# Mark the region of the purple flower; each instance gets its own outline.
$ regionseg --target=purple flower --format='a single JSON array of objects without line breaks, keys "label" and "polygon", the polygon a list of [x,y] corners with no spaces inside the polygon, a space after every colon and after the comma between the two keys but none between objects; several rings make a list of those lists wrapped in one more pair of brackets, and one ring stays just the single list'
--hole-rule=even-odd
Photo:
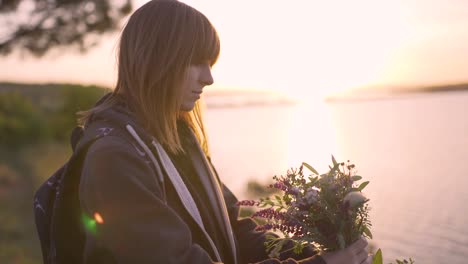
[{"label": "purple flower", "polygon": [[258,207],[259,203],[253,200],[242,200],[244,201],[240,201],[236,202],[236,206],[253,206],[257,205]]},{"label": "purple flower", "polygon": [[300,190],[299,188],[294,186],[294,187],[289,188],[287,192],[289,194],[296,196],[299,194]]},{"label": "purple flower", "polygon": [[255,228],[255,231],[267,231],[272,229],[273,227],[273,225],[269,223],[268,223],[264,225],[260,225]]},{"label": "purple flower", "polygon": [[283,212],[279,212],[275,210],[272,208],[268,208],[259,211],[253,214],[252,217],[259,217],[268,219],[283,220],[285,219],[285,215]]}]

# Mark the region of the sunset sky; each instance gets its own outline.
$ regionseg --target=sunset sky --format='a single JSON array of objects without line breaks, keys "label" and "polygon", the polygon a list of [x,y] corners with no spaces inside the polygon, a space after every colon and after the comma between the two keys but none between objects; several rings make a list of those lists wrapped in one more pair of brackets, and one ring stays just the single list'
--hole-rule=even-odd
[{"label": "sunset sky", "polygon": [[[327,0],[293,0],[287,1],[265,0],[183,0],[201,11],[209,18],[217,29],[221,39],[222,49],[220,58],[213,70],[216,88],[273,90],[295,97],[311,96],[318,97],[359,87],[391,87],[457,83],[468,81],[468,0],[388,0],[384,1],[366,0],[347,1]],[[84,56],[68,51],[65,56],[56,51],[40,59],[26,57],[22,59],[15,55],[0,59],[0,81],[31,82],[77,82],[87,84],[113,85],[115,73],[114,49],[117,33],[107,35],[98,47]],[[136,0],[135,9],[147,1]]]}]

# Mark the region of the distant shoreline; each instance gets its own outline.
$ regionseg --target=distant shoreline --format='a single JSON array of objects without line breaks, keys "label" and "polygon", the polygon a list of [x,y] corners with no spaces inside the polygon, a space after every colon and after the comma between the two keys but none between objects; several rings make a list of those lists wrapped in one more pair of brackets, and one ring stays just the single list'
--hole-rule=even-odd
[{"label": "distant shoreline", "polygon": [[[415,92],[444,92],[463,91],[468,91],[468,83],[463,83],[465,84],[458,84],[439,86],[434,86],[424,87],[420,88],[410,89],[406,91],[399,91],[402,92],[410,93]],[[397,92],[400,90],[396,90]]]},{"label": "distant shoreline", "polygon": [[[265,91],[227,90],[225,91],[207,91],[204,96],[204,100],[207,108],[213,109],[226,108],[264,107],[279,106],[287,106],[296,105],[295,101],[285,96],[271,92]],[[103,96],[107,92],[112,91],[109,88],[100,86],[75,84],[71,83],[52,83],[36,84],[22,83],[0,82],[0,93],[17,92],[24,96],[31,98],[34,102],[39,103],[47,101],[47,104],[55,104],[52,102],[60,102],[65,87],[76,89],[94,89],[102,92]]]},{"label": "distant shoreline", "polygon": [[389,100],[396,96],[412,95],[423,94],[438,93],[455,92],[468,92],[468,83],[461,84],[445,85],[432,86],[428,86],[413,88],[404,88],[388,89],[380,91],[372,91],[369,89],[365,89],[340,96],[331,96],[326,98],[325,101],[328,103],[343,102],[355,102],[359,101],[380,100]]},{"label": "distant shoreline", "polygon": [[[289,106],[294,105],[298,102],[287,97],[265,91],[227,90],[225,91],[207,91],[205,98],[205,102],[208,108],[230,108],[247,107],[270,106]],[[443,85],[419,87],[407,88],[379,89],[363,89],[350,92],[340,95],[332,96],[325,98],[325,103],[353,102],[383,100],[389,100],[399,96],[423,94],[453,92],[468,92],[468,83],[460,83],[462,84]],[[43,83],[37,84],[5,82],[0,82],[0,93],[12,91],[17,91],[34,99],[46,97],[58,97],[63,86],[71,86],[77,88],[81,87],[91,89],[102,89],[103,93],[112,90],[107,87],[92,85],[85,85],[69,83]]]}]

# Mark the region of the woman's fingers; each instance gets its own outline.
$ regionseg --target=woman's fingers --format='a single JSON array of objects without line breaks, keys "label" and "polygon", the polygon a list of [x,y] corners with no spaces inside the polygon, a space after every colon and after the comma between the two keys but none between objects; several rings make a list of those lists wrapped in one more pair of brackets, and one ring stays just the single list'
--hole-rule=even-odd
[{"label": "woman's fingers", "polygon": [[368,253],[366,249],[367,243],[367,239],[361,238],[355,242],[345,249],[327,253],[323,254],[322,257],[327,264],[341,264],[345,263],[350,264],[371,264],[371,262],[368,258]]},{"label": "woman's fingers", "polygon": [[366,239],[365,238],[361,238],[355,242],[351,245],[350,244],[349,249],[352,253],[356,254],[363,250],[367,245],[368,244]]},{"label": "woman's fingers", "polygon": [[365,250],[360,251],[357,255],[356,253],[356,257],[357,263],[365,263],[365,262],[368,258],[368,252]]},{"label": "woman's fingers", "polygon": [[373,256],[371,255],[369,255],[365,261],[360,264],[371,264],[373,260]]}]

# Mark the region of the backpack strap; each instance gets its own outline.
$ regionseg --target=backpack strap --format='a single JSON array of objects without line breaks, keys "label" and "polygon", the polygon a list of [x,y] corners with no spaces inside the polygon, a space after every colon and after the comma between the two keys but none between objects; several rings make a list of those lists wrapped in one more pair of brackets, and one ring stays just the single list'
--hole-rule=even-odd
[{"label": "backpack strap", "polygon": [[53,209],[56,196],[56,191],[58,187],[60,179],[66,170],[66,164],[59,169],[45,182],[41,185],[35,193],[34,198],[33,208],[35,220],[35,223],[37,231],[41,246],[43,261],[46,264],[56,262],[51,262],[50,251],[51,253],[51,238],[50,234],[51,226],[51,216],[53,213]]},{"label": "backpack strap", "polygon": [[50,245],[49,254],[50,263],[82,263],[82,257],[85,241],[85,235],[82,214],[79,199],[79,187],[84,159],[89,148],[96,140],[105,136],[104,132],[93,137],[84,137],[83,129],[77,128],[72,134],[72,147],[74,147],[74,151],[71,157],[64,167],[62,173],[58,174],[54,203],[50,217]]}]

